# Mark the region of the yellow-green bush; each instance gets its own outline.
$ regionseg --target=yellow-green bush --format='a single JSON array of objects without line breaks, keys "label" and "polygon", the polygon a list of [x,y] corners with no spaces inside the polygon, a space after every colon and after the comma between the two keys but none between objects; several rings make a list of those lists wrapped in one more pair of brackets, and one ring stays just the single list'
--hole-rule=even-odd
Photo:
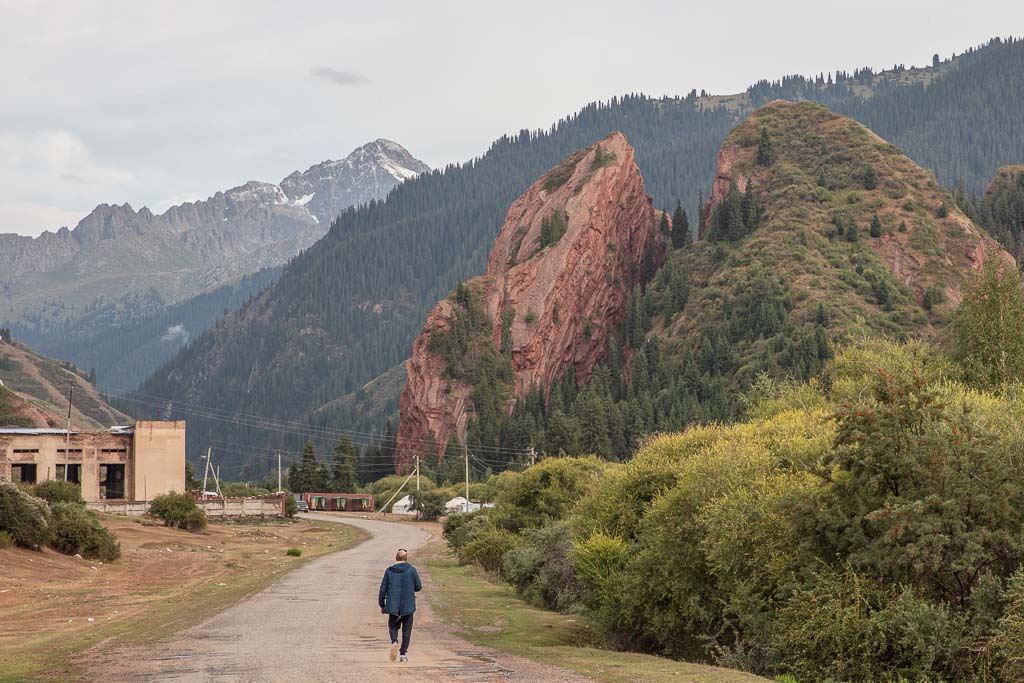
[{"label": "yellow-green bush", "polygon": [[517,545],[518,539],[516,535],[503,529],[489,529],[476,535],[464,548],[462,554],[466,562],[476,564],[491,572],[496,573],[500,572],[502,568],[505,554]]},{"label": "yellow-green bush", "polygon": [[702,550],[709,570],[724,589],[746,582],[767,596],[773,597],[796,587],[805,572],[816,564],[806,536],[808,521],[804,512],[813,511],[814,500],[825,484],[818,478],[805,472],[787,472],[766,475],[727,494],[710,501],[701,511],[700,522],[705,534],[702,540]]}]

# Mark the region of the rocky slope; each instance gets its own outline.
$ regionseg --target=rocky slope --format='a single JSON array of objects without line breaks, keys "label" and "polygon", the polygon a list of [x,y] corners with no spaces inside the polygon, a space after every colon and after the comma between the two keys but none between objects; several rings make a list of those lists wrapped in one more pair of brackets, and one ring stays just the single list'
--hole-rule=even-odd
[{"label": "rocky slope", "polygon": [[546,396],[552,385],[571,369],[578,381],[586,383],[623,319],[630,289],[660,260],[665,241],[658,236],[656,214],[634,159],[634,151],[621,133],[614,133],[590,148],[575,153],[535,182],[511,207],[489,256],[486,274],[459,286],[453,295],[435,305],[414,344],[400,405],[399,459],[407,458],[432,436],[442,449],[452,436],[464,443],[468,421],[480,407],[482,384],[494,380],[506,385],[504,411],[536,386]]},{"label": "rocky slope", "polygon": [[108,299],[114,305],[122,296],[155,290],[167,304],[180,301],[261,269],[280,266],[321,237],[338,214],[348,207],[383,198],[396,184],[430,169],[397,143],[379,139],[359,148],[342,161],[327,161],[288,176],[279,185],[252,181],[203,200],[174,206],[158,216],[145,207],[137,211],[129,205],[99,205],[72,230],[66,228],[34,238],[0,234],[0,320],[20,321],[43,327],[54,320],[65,320],[83,308]]},{"label": "rocky slope", "polygon": [[71,365],[45,357],[15,340],[0,341],[0,422],[9,422],[0,426],[43,427],[63,427],[66,423],[69,386],[74,385],[72,412],[72,429],[104,430],[115,424],[130,424],[133,419],[109,405],[79,369]]},{"label": "rocky slope", "polygon": [[856,122],[816,104],[777,101],[758,109],[727,137],[720,152],[713,191],[703,210],[698,243],[673,255],[673,267],[690,275],[690,292],[684,309],[664,318],[664,335],[674,350],[688,358],[696,371],[724,377],[733,388],[746,386],[757,373],[811,375],[829,355],[826,340],[836,343],[863,334],[927,338],[942,326],[961,299],[970,274],[989,258],[1014,259],[961,212],[933,175],[910,160],[899,149]]}]

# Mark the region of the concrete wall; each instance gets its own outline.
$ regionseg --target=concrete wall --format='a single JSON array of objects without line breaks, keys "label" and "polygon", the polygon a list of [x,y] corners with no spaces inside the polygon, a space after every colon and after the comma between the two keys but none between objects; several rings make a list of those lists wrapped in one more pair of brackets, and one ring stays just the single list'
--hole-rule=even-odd
[{"label": "concrete wall", "polygon": [[[210,520],[247,517],[273,517],[283,513],[282,498],[275,496],[259,498],[250,498],[232,497],[214,500],[197,501],[198,505],[203,508]],[[132,516],[142,516],[148,511],[149,503],[144,501],[108,501],[88,502],[88,507],[95,511],[110,514]]]},{"label": "concrete wall", "polygon": [[[66,436],[55,434],[0,434],[0,481],[10,481],[14,465],[36,464],[36,482],[63,478],[57,470],[65,464],[65,450],[69,450],[66,461],[72,466],[79,465],[83,499],[93,502],[111,499],[145,501],[170,491],[184,492],[185,444],[186,423],[182,421],[170,422],[141,421],[136,423],[134,433],[118,434],[107,432],[93,432],[73,433],[70,437],[70,448],[66,449]],[[106,465],[123,466],[123,494],[117,497],[103,481],[105,472],[112,472]]]},{"label": "concrete wall", "polygon": [[134,450],[135,454],[132,493],[129,497],[134,500],[151,500],[155,497],[172,491],[183,492],[185,487],[184,477],[185,463],[185,439],[186,421],[140,421],[135,424],[134,435]]},{"label": "concrete wall", "polygon": [[[104,465],[125,465],[124,497],[130,498],[132,493],[132,470],[131,463],[133,446],[131,435],[103,433],[72,433],[67,461],[71,466],[80,465],[80,478],[83,498],[88,501],[100,501],[109,493],[101,485],[100,477]],[[36,464],[36,482],[58,479],[58,466],[63,466],[65,462],[66,437],[62,435],[0,435],[0,480],[10,481],[13,466],[21,464]]]},{"label": "concrete wall", "polygon": [[148,510],[149,504],[144,501],[116,501],[106,500],[104,501],[87,502],[87,507],[94,511],[109,514],[138,517],[144,515]]},{"label": "concrete wall", "polygon": [[260,498],[229,497],[221,499],[199,501],[198,503],[205,511],[209,519],[230,518],[257,516],[275,516],[283,513],[282,498],[277,496],[268,496]]}]

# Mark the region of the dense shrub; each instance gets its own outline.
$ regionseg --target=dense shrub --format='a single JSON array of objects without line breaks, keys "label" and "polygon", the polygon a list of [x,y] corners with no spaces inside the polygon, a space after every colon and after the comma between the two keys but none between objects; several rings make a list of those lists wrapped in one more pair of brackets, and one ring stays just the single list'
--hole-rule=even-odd
[{"label": "dense shrub", "polygon": [[51,506],[58,503],[66,503],[85,504],[81,494],[81,486],[75,483],[56,480],[49,480],[35,485],[32,490],[33,495],[48,502]]},{"label": "dense shrub", "polygon": [[296,547],[292,547],[286,551],[286,555],[292,557],[300,557],[302,554],[302,550]]},{"label": "dense shrub", "polygon": [[443,535],[449,547],[453,551],[460,562],[467,562],[464,552],[466,547],[480,534],[494,529],[494,525],[489,516],[487,511],[478,511],[470,513],[462,513],[448,516],[443,523]]},{"label": "dense shrub", "polygon": [[417,512],[419,519],[430,521],[434,521],[443,515],[445,511],[446,496],[442,491],[434,490],[429,490],[416,494],[412,494],[412,509]]},{"label": "dense shrub", "polygon": [[797,593],[776,615],[773,644],[782,655],[781,665],[800,680],[883,681],[918,681],[933,680],[950,667],[952,657],[962,644],[962,622],[950,614],[947,608],[932,603],[897,585],[885,585],[851,571],[822,575],[814,585]]},{"label": "dense shrub", "polygon": [[598,623],[609,633],[620,627],[615,618],[620,611],[618,595],[629,550],[627,544],[619,538],[599,532],[592,535],[586,540],[575,545],[571,557],[581,588],[582,600],[587,607],[593,610]]},{"label": "dense shrub", "polygon": [[205,513],[197,504],[194,498],[189,493],[178,493],[173,492],[158,496],[151,501],[149,511],[153,515],[164,521],[167,526],[193,531],[205,529],[207,522]]},{"label": "dense shrub", "polygon": [[287,492],[284,496],[284,515],[289,518],[294,517],[298,511],[298,505],[293,495]]},{"label": "dense shrub", "polygon": [[524,527],[536,527],[561,519],[578,499],[582,497],[605,469],[607,465],[597,458],[592,456],[583,458],[549,458],[517,475],[508,478],[507,486],[497,492],[496,502],[499,515],[506,515],[513,512],[518,513],[513,524]]},{"label": "dense shrub", "polygon": [[478,534],[463,548],[462,555],[465,562],[476,564],[490,572],[497,573],[501,571],[505,554],[517,545],[517,538],[515,534],[502,529],[489,529]]},{"label": "dense shrub", "polygon": [[502,576],[515,586],[520,594],[533,605],[569,612],[577,606],[581,590],[570,557],[573,541],[571,528],[567,524],[561,523],[538,529],[525,530],[521,535],[517,544],[505,553],[502,565]]},{"label": "dense shrub", "polygon": [[68,502],[59,502],[52,506],[54,532],[50,544],[57,551],[68,555],[79,554],[83,557],[108,562],[120,558],[121,548],[114,535],[102,526],[95,514],[81,505]]},{"label": "dense shrub", "polygon": [[1024,569],[1018,569],[1010,579],[1008,588],[1006,592],[1007,606],[1005,613],[999,621],[993,641],[995,651],[1000,661],[1000,671],[1006,681],[1024,680]]},{"label": "dense shrub", "polygon": [[6,549],[12,547],[15,543],[14,537],[10,532],[6,531],[0,531],[0,549]]},{"label": "dense shrub", "polygon": [[790,681],[1015,681],[1024,678],[1024,472],[1018,462],[1024,447],[1024,386],[1008,382],[995,391],[963,385],[962,370],[926,344],[865,341],[841,351],[820,379],[798,384],[758,379],[743,401],[748,422],[697,427],[647,440],[628,464],[589,467],[584,460],[549,460],[520,474],[507,472],[489,481],[499,508],[446,521],[445,536],[461,560],[496,570],[532,603],[558,609],[583,609],[613,645],[688,659],[702,659]]},{"label": "dense shrub", "polygon": [[52,535],[52,518],[48,505],[41,499],[31,496],[14,484],[0,481],[0,531],[7,531],[17,545],[31,549],[38,550],[46,545]]}]

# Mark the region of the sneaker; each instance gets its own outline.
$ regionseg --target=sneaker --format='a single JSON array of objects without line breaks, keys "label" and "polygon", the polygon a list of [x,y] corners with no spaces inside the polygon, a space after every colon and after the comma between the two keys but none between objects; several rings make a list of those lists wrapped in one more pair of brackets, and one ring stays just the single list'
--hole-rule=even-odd
[{"label": "sneaker", "polygon": [[389,654],[389,659],[392,663],[395,661],[398,655],[399,648],[399,644],[396,642],[392,642]]},{"label": "sneaker", "polygon": [[407,663],[408,661],[408,657],[405,655],[400,655],[399,660],[399,661],[403,663]]}]

